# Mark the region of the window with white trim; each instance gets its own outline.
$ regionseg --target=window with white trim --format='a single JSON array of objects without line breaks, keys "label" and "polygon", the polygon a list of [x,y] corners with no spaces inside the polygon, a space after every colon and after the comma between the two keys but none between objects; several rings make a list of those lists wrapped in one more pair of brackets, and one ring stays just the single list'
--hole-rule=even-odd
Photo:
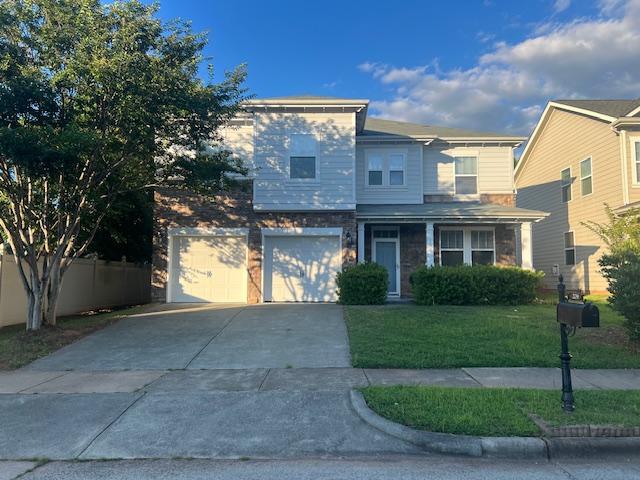
[{"label": "window with white trim", "polygon": [[398,150],[381,149],[377,150],[370,150],[366,151],[366,186],[370,186],[377,187],[381,186],[388,187],[402,187],[406,185],[406,153]]},{"label": "window with white trim", "polygon": [[562,192],[561,195],[563,203],[567,203],[572,199],[571,178],[571,168],[567,168],[561,171],[561,188]]},{"label": "window with white trim", "polygon": [[297,180],[313,180],[317,178],[316,145],[316,141],[314,136],[310,134],[294,134],[290,136],[289,159],[289,178]]},{"label": "window with white trim", "polygon": [[370,154],[367,159],[368,171],[368,185],[374,186],[383,184],[383,166],[384,160],[382,155],[376,154]]},{"label": "window with white trim", "polygon": [[389,168],[389,185],[394,186],[399,186],[404,185],[405,169],[405,158],[403,154],[399,153],[393,153],[388,156]]},{"label": "window with white trim", "polygon": [[493,265],[495,262],[495,253],[494,230],[471,230],[471,253],[472,265]]},{"label": "window with white trim", "polygon": [[565,261],[565,265],[575,265],[576,261],[575,242],[574,235],[574,231],[564,232],[564,247]]},{"label": "window with white trim", "polygon": [[460,195],[473,195],[478,193],[478,158],[475,156],[457,156],[455,159],[455,194]]},{"label": "window with white trim", "polygon": [[592,177],[592,166],[591,157],[590,157],[580,162],[581,193],[582,196],[587,196],[593,192]]},{"label": "window with white trim", "polygon": [[443,266],[455,266],[464,264],[464,234],[463,230],[440,230],[440,264]]},{"label": "window with white trim", "polygon": [[635,179],[634,183],[639,184],[640,184],[640,140],[636,140],[633,142],[634,146],[634,157],[635,163],[634,161],[635,169]]}]

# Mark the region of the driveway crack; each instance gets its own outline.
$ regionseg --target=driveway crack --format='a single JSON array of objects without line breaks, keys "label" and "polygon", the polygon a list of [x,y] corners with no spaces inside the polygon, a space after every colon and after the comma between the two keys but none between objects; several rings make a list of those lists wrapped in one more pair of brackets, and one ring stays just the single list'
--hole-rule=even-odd
[{"label": "driveway crack", "polygon": [[217,333],[213,335],[211,339],[203,346],[185,366],[184,369],[187,369],[200,354],[220,335],[221,335],[226,328],[231,324],[236,317],[246,310],[246,307],[242,308],[236,313],[229,318],[229,319]]},{"label": "driveway crack", "polygon": [[101,435],[113,425],[128,411],[139,401],[145,396],[146,396],[147,392],[144,392],[139,396],[131,403],[114,419],[93,438],[87,445],[75,458],[78,459],[86,452]]}]

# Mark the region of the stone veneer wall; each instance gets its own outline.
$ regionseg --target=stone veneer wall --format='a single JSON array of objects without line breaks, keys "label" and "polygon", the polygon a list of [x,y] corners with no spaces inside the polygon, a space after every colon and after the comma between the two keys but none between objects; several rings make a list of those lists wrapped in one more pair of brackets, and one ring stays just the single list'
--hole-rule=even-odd
[{"label": "stone veneer wall", "polygon": [[[171,227],[230,228],[249,228],[248,245],[248,303],[259,303],[262,292],[261,278],[262,272],[262,243],[261,228],[317,227],[343,227],[343,265],[356,263],[357,227],[354,211],[292,212],[257,212],[253,211],[251,183],[241,189],[216,195],[210,198],[178,190],[160,189],[155,192],[153,249],[152,296],[153,301],[166,301],[168,258],[168,240],[167,229]],[[347,246],[346,235],[348,231],[351,235],[352,247]]]}]

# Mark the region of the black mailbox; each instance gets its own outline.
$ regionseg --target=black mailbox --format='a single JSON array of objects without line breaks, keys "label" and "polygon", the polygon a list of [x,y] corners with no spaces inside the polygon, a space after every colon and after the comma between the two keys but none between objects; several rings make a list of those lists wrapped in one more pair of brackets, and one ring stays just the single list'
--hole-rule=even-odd
[{"label": "black mailbox", "polygon": [[597,307],[590,302],[584,303],[574,303],[562,302],[557,305],[557,322],[573,327],[582,327],[586,328],[595,327],[599,327],[599,311]]}]

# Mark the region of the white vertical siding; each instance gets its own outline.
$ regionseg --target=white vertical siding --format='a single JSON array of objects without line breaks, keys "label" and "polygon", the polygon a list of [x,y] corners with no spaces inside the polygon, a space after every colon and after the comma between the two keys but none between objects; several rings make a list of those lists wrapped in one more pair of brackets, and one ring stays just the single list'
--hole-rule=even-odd
[{"label": "white vertical siding", "polygon": [[[355,113],[255,113],[254,156],[255,164],[258,174],[254,186],[254,205],[256,209],[267,210],[305,210],[328,209],[348,210],[355,208],[353,181],[355,154]],[[298,180],[289,178],[289,137],[293,134],[312,134],[317,142],[318,179],[313,180]]]},{"label": "white vertical siding", "polygon": [[[357,203],[364,204],[418,204],[423,203],[422,182],[422,143],[409,143],[390,146],[359,144],[356,149],[356,195]],[[405,186],[366,186],[367,173],[366,154],[368,150],[395,151],[401,151],[406,154]]]}]

